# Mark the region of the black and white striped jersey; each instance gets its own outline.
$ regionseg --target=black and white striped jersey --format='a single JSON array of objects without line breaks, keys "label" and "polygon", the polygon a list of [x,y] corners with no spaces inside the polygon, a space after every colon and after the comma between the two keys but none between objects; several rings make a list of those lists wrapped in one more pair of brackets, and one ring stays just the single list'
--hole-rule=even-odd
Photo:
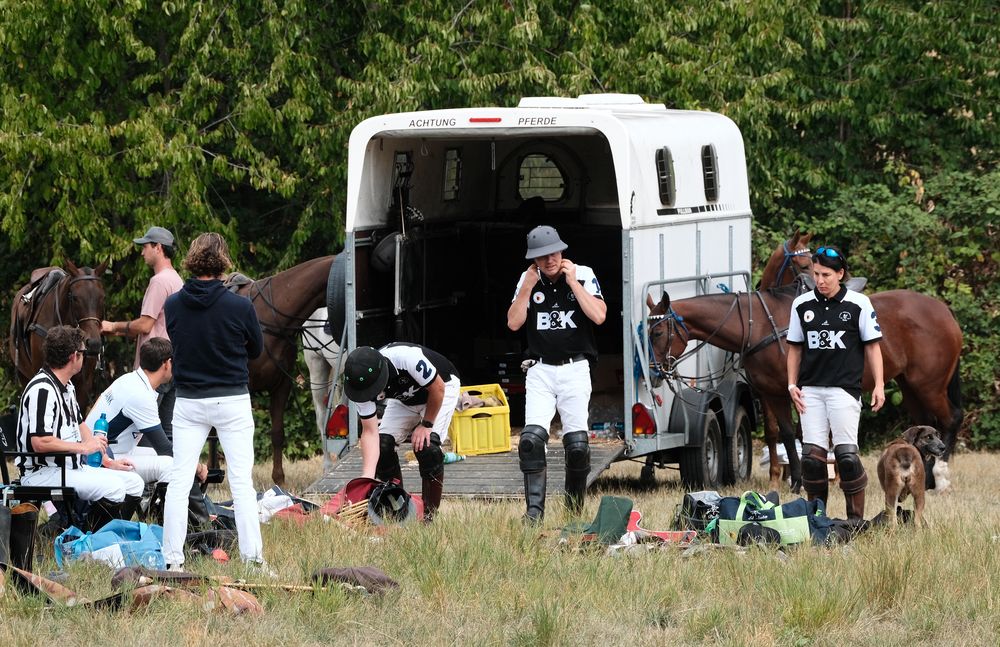
[{"label": "black and white striped jersey", "polygon": [[[79,426],[83,418],[75,394],[75,388],[71,382],[64,386],[49,369],[43,368],[30,380],[21,397],[17,421],[17,439],[19,451],[26,452],[34,451],[30,439],[35,436],[53,436],[71,442],[81,442]],[[62,458],[28,458],[18,458],[18,466],[22,473],[35,471],[43,467],[58,466]],[[72,455],[72,468],[77,468],[79,459],[78,455]]]}]

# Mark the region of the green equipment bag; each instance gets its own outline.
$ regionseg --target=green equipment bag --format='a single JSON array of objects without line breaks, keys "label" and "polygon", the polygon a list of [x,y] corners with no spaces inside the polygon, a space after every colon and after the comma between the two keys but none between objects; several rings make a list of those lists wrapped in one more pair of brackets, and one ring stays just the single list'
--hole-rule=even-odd
[{"label": "green equipment bag", "polygon": [[[829,525],[823,502],[819,500],[809,501],[799,498],[780,506],[767,500],[757,492],[748,491],[739,497],[723,497],[719,504],[719,514],[717,530],[719,543],[725,545],[743,545],[764,542],[791,546],[827,534],[819,531]],[[746,526],[760,526],[755,528]]]}]

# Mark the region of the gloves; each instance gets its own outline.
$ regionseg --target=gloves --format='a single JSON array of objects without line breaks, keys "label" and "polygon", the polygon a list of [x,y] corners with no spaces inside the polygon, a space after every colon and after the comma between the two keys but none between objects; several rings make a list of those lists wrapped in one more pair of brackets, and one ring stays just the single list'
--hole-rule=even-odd
[{"label": "gloves", "polygon": [[522,362],[520,366],[522,371],[526,373],[529,369],[537,363],[537,361],[533,359],[527,359]]}]

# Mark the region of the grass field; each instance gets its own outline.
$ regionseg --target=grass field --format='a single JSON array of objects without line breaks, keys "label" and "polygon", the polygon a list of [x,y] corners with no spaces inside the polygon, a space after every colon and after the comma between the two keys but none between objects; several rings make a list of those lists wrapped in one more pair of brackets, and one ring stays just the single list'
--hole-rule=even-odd
[{"label": "grass field", "polygon": [[[939,644],[997,645],[1000,625],[1000,455],[966,453],[952,460],[953,487],[949,493],[928,498],[929,530],[877,531],[839,548],[816,548],[684,551],[668,549],[616,556],[558,546],[559,530],[567,520],[560,501],[549,501],[549,514],[540,530],[520,524],[523,503],[446,501],[435,524],[400,527],[380,538],[354,533],[336,523],[314,518],[301,527],[283,520],[263,527],[266,557],[287,582],[303,583],[320,567],[374,565],[401,583],[399,591],[382,597],[365,597],[337,590],[309,594],[268,591],[258,595],[267,612],[263,617],[234,617],[178,602],[158,602],[142,612],[93,613],[80,608],[45,609],[38,599],[21,599],[9,591],[0,602],[0,645],[309,645],[332,644],[427,645],[907,645]],[[588,498],[586,516],[595,513],[601,493],[632,497],[648,529],[667,529],[682,495],[675,472],[659,472],[659,488],[641,488],[637,463],[613,465]],[[98,564],[71,565],[67,586],[94,598],[111,593],[109,570]],[[299,492],[319,475],[318,459],[288,466],[289,489]],[[875,456],[869,456],[868,518],[881,508],[881,492],[874,471]],[[237,574],[237,567],[193,558],[187,568],[205,574]],[[834,487],[830,516],[844,516],[843,498]],[[256,472],[259,487],[268,487],[269,466],[260,465]],[[754,488],[767,488],[763,471],[756,467]],[[53,570],[50,548],[36,570]],[[210,493],[220,500],[224,491]]]}]

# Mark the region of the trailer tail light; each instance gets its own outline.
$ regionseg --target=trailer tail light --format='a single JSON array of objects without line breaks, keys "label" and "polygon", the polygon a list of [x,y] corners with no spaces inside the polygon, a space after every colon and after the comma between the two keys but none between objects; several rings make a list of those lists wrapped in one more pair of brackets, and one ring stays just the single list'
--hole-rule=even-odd
[{"label": "trailer tail light", "polygon": [[656,427],[655,422],[649,411],[641,402],[636,402],[632,408],[632,420],[633,436],[650,436],[656,434]]},{"label": "trailer tail light", "polygon": [[343,404],[339,404],[331,414],[326,426],[326,434],[327,438],[346,438],[349,432],[348,425],[348,407]]}]

